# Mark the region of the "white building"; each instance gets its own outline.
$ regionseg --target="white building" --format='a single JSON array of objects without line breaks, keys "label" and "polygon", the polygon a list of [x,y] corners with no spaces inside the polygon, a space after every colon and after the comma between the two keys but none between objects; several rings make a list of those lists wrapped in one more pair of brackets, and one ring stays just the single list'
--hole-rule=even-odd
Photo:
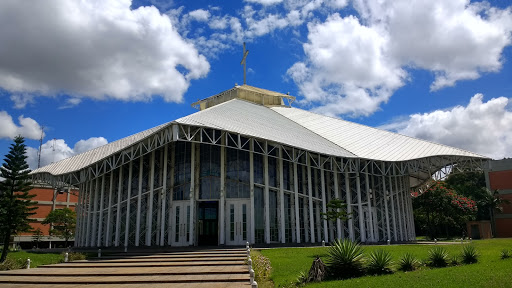
[{"label": "white building", "polygon": [[[343,237],[363,242],[394,241],[408,241],[415,238],[410,192],[428,185],[435,173],[441,176],[453,169],[479,169],[487,158],[477,154],[290,107],[293,97],[243,84],[193,104],[201,111],[33,171],[33,180],[51,183],[55,186],[80,186],[77,229],[75,245],[81,247],[136,246],[241,245],[247,243],[316,243]],[[335,197],[344,201],[351,216],[349,220],[332,222],[322,219],[320,212],[325,212],[327,203]]]}]

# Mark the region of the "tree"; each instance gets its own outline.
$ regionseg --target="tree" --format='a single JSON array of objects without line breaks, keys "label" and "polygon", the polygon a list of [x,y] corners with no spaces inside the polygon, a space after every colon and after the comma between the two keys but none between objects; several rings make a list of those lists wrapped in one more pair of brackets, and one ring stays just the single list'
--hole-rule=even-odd
[{"label": "tree", "polygon": [[50,212],[42,223],[45,224],[50,224],[50,235],[55,235],[65,239],[65,245],[67,248],[68,240],[73,237],[76,225],[76,212],[68,208],[64,208],[62,209],[57,209]]},{"label": "tree", "polygon": [[348,220],[350,215],[347,211],[347,204],[340,200],[335,198],[330,201],[326,204],[326,213],[321,212],[320,215],[321,213],[322,218],[328,221],[335,222],[339,219],[342,221],[344,221]]},{"label": "tree", "polygon": [[42,237],[43,237],[43,233],[40,228],[38,228],[33,231],[33,235],[32,239],[35,243],[36,241],[36,247],[39,248],[38,246],[41,241]]},{"label": "tree", "polygon": [[413,199],[414,214],[418,229],[424,232],[433,239],[438,237],[443,232],[448,237],[455,235],[459,235],[465,231],[465,223],[473,218],[477,210],[476,202],[469,198],[457,194],[454,190],[447,187],[445,183],[441,181],[437,181],[432,185],[421,195]]},{"label": "tree", "polygon": [[3,165],[0,168],[0,174],[4,179],[0,184],[0,228],[2,232],[3,240],[3,249],[0,258],[0,262],[4,262],[7,256],[11,235],[24,231],[29,231],[30,227],[28,217],[36,213],[32,211],[38,208],[33,206],[36,203],[30,200],[35,196],[28,193],[31,188],[31,183],[29,180],[29,167],[26,161],[27,156],[25,154],[26,147],[24,143],[24,138],[20,136],[14,137],[14,142],[10,147],[9,153],[5,157]]}]

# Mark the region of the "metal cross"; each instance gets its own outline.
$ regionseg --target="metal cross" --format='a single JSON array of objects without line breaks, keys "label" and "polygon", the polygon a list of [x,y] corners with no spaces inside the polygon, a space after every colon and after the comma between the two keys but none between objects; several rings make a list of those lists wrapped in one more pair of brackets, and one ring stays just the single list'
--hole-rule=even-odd
[{"label": "metal cross", "polygon": [[244,75],[243,73],[244,79],[243,83],[245,86],[246,82],[246,59],[249,52],[249,50],[246,50],[246,46],[244,41],[243,46],[243,58],[240,64],[243,65]]}]

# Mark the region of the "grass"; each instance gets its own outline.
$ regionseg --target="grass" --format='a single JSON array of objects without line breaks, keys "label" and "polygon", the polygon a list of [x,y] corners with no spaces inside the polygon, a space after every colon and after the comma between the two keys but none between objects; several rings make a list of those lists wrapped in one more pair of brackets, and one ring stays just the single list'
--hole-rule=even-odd
[{"label": "grass", "polygon": [[[479,253],[479,261],[475,264],[433,269],[423,266],[416,271],[410,272],[396,272],[392,275],[378,276],[369,276],[339,281],[328,281],[316,284],[310,284],[306,287],[403,287],[512,287],[512,258],[501,260],[500,256],[502,249],[512,249],[512,239],[492,239],[490,240],[474,240],[473,244]],[[317,255],[325,261],[327,254],[327,248],[316,247],[314,248],[286,248],[262,250],[261,253],[270,259],[272,266],[271,278],[276,287],[290,287],[302,271],[308,270]],[[395,262],[406,253],[412,253],[418,260],[427,260],[428,252],[434,245],[386,245],[384,246],[363,246],[366,255],[377,249],[384,249],[391,254]],[[450,245],[442,245],[447,251],[450,257],[461,254],[462,245],[454,243]]]},{"label": "grass", "polygon": [[[48,253],[31,253],[23,251],[17,251],[15,252],[9,252],[7,256],[8,259],[14,260],[17,262],[23,263],[23,268],[25,268],[27,258],[30,258],[31,262],[31,269],[41,265],[50,264],[60,263],[64,261],[64,257],[62,254]],[[2,268],[0,265],[0,269]]]}]

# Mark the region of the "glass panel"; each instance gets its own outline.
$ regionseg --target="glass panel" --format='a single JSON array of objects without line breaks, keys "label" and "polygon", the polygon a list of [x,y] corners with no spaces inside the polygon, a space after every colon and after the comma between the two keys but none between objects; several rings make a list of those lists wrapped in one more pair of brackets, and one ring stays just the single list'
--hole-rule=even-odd
[{"label": "glass panel", "polygon": [[247,240],[247,206],[248,205],[244,204],[242,206],[242,240],[245,241]]},{"label": "glass panel", "polygon": [[187,215],[186,219],[187,219],[186,225],[187,229],[186,234],[187,232],[186,237],[188,243],[190,240],[190,205],[187,205],[187,209],[186,211]]},{"label": "glass panel", "polygon": [[235,221],[234,208],[234,204],[230,204],[230,240],[233,241],[234,241],[235,233]]},{"label": "glass panel", "polygon": [[176,221],[175,222],[175,242],[179,242],[179,237],[180,217],[179,218],[180,210],[180,206],[176,206],[176,212],[175,217]]},{"label": "glass panel", "polygon": [[264,184],[263,181],[263,155],[255,153],[253,153],[254,167],[254,182],[260,184]]},{"label": "glass panel", "polygon": [[277,208],[277,192],[273,190],[269,190],[269,214],[270,220],[269,218],[270,224],[270,241],[275,242],[279,241],[278,216],[277,218],[278,211]]},{"label": "glass panel", "polygon": [[220,146],[204,144],[201,144],[200,149],[200,176],[199,199],[219,199],[220,183],[219,176],[220,178]]},{"label": "glass panel", "polygon": [[188,200],[189,198],[191,171],[190,156],[191,158],[191,147],[190,142],[182,142],[180,141],[175,144],[174,182],[174,191],[173,200]]},{"label": "glass panel", "polygon": [[254,210],[255,220],[255,242],[258,243],[264,243],[264,230],[265,226],[264,219],[264,204],[263,189],[260,187],[254,187],[254,206],[255,212]]}]

